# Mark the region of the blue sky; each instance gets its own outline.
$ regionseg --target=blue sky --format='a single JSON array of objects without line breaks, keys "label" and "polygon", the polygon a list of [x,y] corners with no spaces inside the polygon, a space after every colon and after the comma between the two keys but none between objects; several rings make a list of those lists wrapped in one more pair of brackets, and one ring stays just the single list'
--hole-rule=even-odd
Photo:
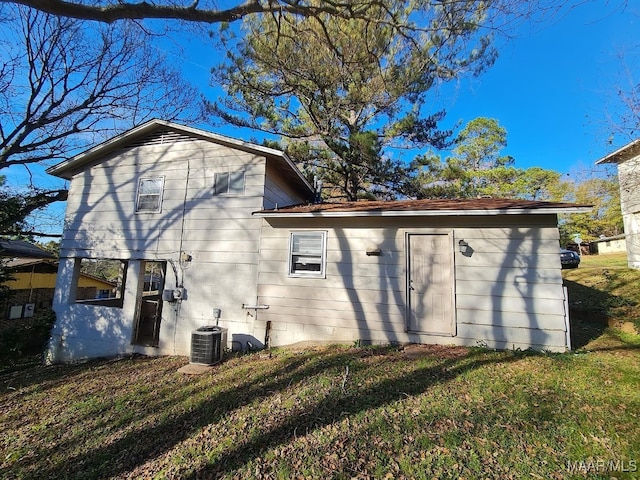
[{"label": "blue sky", "polygon": [[[512,33],[512,38],[497,37],[499,56],[495,64],[479,77],[463,79],[455,83],[442,86],[434,95],[434,111],[445,108],[447,115],[441,126],[448,129],[459,122],[463,125],[476,117],[494,117],[508,131],[508,146],[502,153],[516,158],[516,166],[523,168],[538,166],[570,174],[593,169],[596,160],[626,143],[631,139],[617,139],[613,146],[607,143],[611,131],[604,114],[616,109],[615,90],[622,82],[620,73],[624,65],[618,56],[625,52],[640,51],[640,4],[623,0],[588,1],[562,11],[537,23],[524,22]],[[210,47],[199,45],[195,38],[184,51],[193,53],[193,58],[181,58],[189,75],[212,100],[220,91],[209,86],[209,69],[216,59],[209,61]],[[215,130],[220,133],[243,138],[262,138],[262,133],[229,127]],[[629,57],[626,66],[632,66]],[[640,71],[635,80],[640,81]],[[208,130],[213,127],[200,125]]]},{"label": "blue sky", "polygon": [[[502,152],[515,158],[517,167],[526,168],[538,166],[573,175],[592,170],[596,160],[631,140],[617,137],[612,145],[608,143],[611,129],[605,117],[616,109],[615,89],[622,84],[622,68],[640,67],[630,54],[640,52],[640,2],[619,0],[585,2],[538,23],[522,23],[509,39],[499,38],[497,44],[500,54],[494,66],[477,78],[465,78],[454,84],[447,84],[435,92],[433,112],[445,108],[447,116],[441,127],[449,128],[457,122],[465,123],[479,116],[495,118],[508,131],[508,147]],[[211,99],[220,91],[210,86],[209,70],[216,60],[216,52],[208,45],[203,45],[201,37],[176,40],[184,53],[174,59],[182,64],[186,74]],[[261,134],[235,128],[215,128],[205,125],[197,126],[242,139],[261,138]],[[5,171],[10,184],[20,185],[29,179],[22,168]],[[46,176],[41,169],[33,168],[35,180],[42,181]],[[618,57],[626,52],[625,64]],[[635,76],[635,82],[640,81],[640,70]]]},{"label": "blue sky", "polygon": [[[624,66],[618,55],[634,50],[637,54],[640,43],[640,4],[631,1],[624,9],[621,1],[589,1],[542,23],[521,25],[513,39],[499,41],[500,56],[494,66],[480,77],[461,81],[458,85],[446,88],[440,95],[440,100],[447,109],[449,119],[467,121],[480,116],[495,118],[508,131],[508,145],[504,153],[515,157],[517,166],[524,168],[535,166],[571,173],[593,167],[593,162],[615,149],[608,141],[611,129],[605,117],[616,108],[615,88],[622,84],[621,71]],[[621,138],[614,140],[618,147],[630,140]],[[632,59],[627,54],[626,65],[631,66]],[[639,71],[635,81],[640,81]]]}]

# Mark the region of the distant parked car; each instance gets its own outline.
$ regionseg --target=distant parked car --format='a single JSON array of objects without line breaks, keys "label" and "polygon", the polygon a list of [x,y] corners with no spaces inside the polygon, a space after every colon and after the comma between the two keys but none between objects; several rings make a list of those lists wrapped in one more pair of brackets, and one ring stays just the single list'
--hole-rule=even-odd
[{"label": "distant parked car", "polygon": [[580,256],[574,251],[565,249],[561,249],[560,253],[561,267],[564,269],[573,268],[577,268],[580,262]]}]

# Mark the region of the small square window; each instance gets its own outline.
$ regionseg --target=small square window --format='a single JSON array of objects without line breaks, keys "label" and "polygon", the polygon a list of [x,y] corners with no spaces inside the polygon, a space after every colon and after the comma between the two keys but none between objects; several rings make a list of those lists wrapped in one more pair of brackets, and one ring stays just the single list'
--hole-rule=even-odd
[{"label": "small square window", "polygon": [[289,273],[290,276],[303,276],[324,277],[325,273],[326,253],[326,232],[315,232],[292,232],[290,238]]},{"label": "small square window", "polygon": [[240,171],[238,172],[223,172],[215,174],[214,187],[214,194],[218,195],[221,194],[240,195],[244,194],[245,178],[245,172]]},{"label": "small square window", "polygon": [[162,198],[164,182],[164,177],[148,177],[139,179],[136,202],[136,213],[159,213],[161,210]]}]

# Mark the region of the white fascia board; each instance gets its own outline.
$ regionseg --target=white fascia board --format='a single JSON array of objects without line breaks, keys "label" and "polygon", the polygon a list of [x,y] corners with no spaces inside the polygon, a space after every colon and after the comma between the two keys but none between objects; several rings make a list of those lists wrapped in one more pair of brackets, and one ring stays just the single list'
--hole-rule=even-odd
[{"label": "white fascia board", "polygon": [[103,151],[108,150],[112,148],[116,148],[119,144],[124,143],[130,138],[156,127],[158,125],[167,125],[167,122],[159,120],[151,120],[132,129],[117,135],[74,156],[50,167],[46,169],[46,173],[56,176],[60,176],[63,178],[70,179],[70,176],[65,176],[60,172],[65,172],[65,170],[70,169],[77,165],[83,164],[85,161],[89,161]]},{"label": "white fascia board", "polygon": [[637,139],[624,146],[600,159],[595,162],[596,165],[600,164],[609,163],[618,163],[621,161],[620,157],[624,157],[622,161],[627,160],[626,156],[632,157],[637,155],[637,151],[634,155],[634,150],[638,147],[640,147],[640,139]]},{"label": "white fascia board", "polygon": [[253,215],[264,218],[317,218],[340,217],[413,217],[436,216],[468,216],[530,214],[562,214],[587,213],[591,211],[592,207],[568,207],[564,208],[528,209],[505,209],[483,210],[436,210],[414,211],[377,211],[337,212],[314,212],[294,213],[266,212],[254,212]]}]

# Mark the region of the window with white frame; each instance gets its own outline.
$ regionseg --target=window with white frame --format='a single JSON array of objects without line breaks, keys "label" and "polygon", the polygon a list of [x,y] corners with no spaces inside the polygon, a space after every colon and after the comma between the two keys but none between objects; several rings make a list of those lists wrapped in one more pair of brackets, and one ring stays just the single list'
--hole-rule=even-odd
[{"label": "window with white frame", "polygon": [[301,276],[324,277],[325,273],[326,255],[326,232],[322,231],[311,231],[307,232],[291,232],[290,237],[289,276]]},{"label": "window with white frame", "polygon": [[136,200],[136,213],[159,213],[161,210],[162,199],[164,183],[164,176],[157,177],[144,177],[139,179]]},{"label": "window with white frame", "polygon": [[215,174],[214,185],[214,194],[217,195],[225,194],[234,195],[244,195],[245,179],[245,171],[238,171],[236,172],[221,172]]}]

